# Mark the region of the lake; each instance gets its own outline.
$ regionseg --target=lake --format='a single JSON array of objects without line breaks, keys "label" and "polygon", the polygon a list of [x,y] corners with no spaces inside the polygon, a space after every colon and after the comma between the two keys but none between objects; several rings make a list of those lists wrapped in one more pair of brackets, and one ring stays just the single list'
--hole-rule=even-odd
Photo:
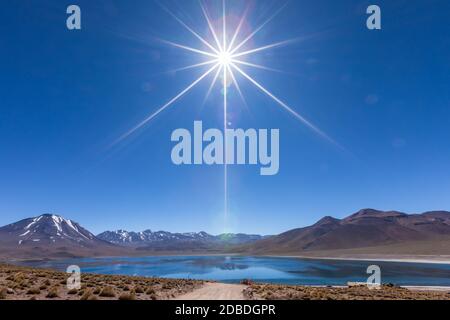
[{"label": "lake", "polygon": [[323,260],[291,258],[238,256],[154,256],[146,257],[85,258],[53,261],[33,262],[25,263],[29,266],[51,268],[64,271],[69,265],[80,265],[82,272],[89,273],[127,275],[170,278],[181,278],[211,280],[232,283],[238,283],[243,279],[249,279],[259,282],[299,285],[344,285],[350,281],[365,282],[368,276],[366,272],[368,265],[378,265],[381,269],[381,275],[382,283],[393,283],[399,285],[421,285],[450,286],[450,265],[442,264],[355,261],[341,260]]}]

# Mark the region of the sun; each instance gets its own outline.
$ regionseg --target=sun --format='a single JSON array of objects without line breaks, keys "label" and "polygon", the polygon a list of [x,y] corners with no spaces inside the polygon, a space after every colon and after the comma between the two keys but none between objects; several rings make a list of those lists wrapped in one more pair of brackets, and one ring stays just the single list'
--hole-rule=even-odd
[{"label": "sun", "polygon": [[217,63],[223,68],[227,68],[231,65],[232,61],[232,56],[229,51],[223,50],[222,52],[221,50],[217,56]]}]

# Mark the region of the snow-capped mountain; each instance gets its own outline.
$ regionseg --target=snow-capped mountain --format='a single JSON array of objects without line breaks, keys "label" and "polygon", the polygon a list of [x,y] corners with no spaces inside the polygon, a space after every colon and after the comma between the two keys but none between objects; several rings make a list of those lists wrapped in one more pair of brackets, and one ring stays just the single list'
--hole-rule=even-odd
[{"label": "snow-capped mountain", "polygon": [[95,236],[75,222],[64,218],[58,215],[50,214],[44,214],[37,217],[25,219],[9,225],[0,228],[0,232],[6,240],[17,240],[17,244],[20,245],[31,242],[45,242],[56,243],[71,242],[77,244],[83,245],[97,240]]},{"label": "snow-capped mountain", "polygon": [[154,242],[172,241],[207,240],[212,240],[214,237],[210,235],[205,232],[193,233],[173,233],[162,231],[153,232],[150,230],[146,230],[141,232],[137,232],[122,230],[115,231],[106,231],[97,235],[98,238],[112,243],[121,245],[128,244],[142,244]]},{"label": "snow-capped mountain", "polygon": [[222,234],[217,236],[209,234],[205,232],[173,233],[165,231],[158,231],[154,232],[150,230],[146,230],[141,232],[137,232],[122,230],[115,231],[106,231],[97,235],[98,238],[118,245],[137,246],[146,246],[167,244],[180,243],[194,243],[227,244],[238,244],[256,241],[262,239],[263,237],[259,235],[235,234]]},{"label": "snow-capped mountain", "polygon": [[17,256],[23,256],[27,258],[38,256],[65,256],[94,255],[105,254],[115,250],[115,246],[108,242],[99,239],[94,235],[73,221],[54,214],[44,214],[39,216],[18,221],[0,228],[0,249],[5,252],[11,251]]}]

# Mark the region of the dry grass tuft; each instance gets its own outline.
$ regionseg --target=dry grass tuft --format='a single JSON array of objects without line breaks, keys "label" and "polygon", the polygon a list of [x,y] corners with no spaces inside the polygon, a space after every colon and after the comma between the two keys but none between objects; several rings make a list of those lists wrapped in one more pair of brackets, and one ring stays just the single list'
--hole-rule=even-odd
[{"label": "dry grass tuft", "polygon": [[70,289],[67,293],[70,295],[74,295],[78,293],[78,290],[74,288],[72,289]]},{"label": "dry grass tuft", "polygon": [[108,286],[108,287],[103,288],[99,295],[101,296],[99,297],[115,297],[116,295],[113,288]]},{"label": "dry grass tuft", "polygon": [[32,295],[40,294],[40,289],[35,287],[36,288],[30,288],[27,292],[27,294]]},{"label": "dry grass tuft", "polygon": [[85,291],[80,291],[79,294],[82,293],[80,300],[89,300],[90,297],[93,296],[92,290],[87,290]]},{"label": "dry grass tuft", "polygon": [[142,287],[140,286],[136,286],[134,290],[134,292],[139,294],[144,293],[144,291]]},{"label": "dry grass tuft", "polygon": [[7,289],[5,288],[0,288],[0,300],[6,299],[7,295]]},{"label": "dry grass tuft", "polygon": [[46,298],[50,298],[51,299],[59,297],[58,293],[58,289],[57,287],[54,287],[50,288],[46,296]]},{"label": "dry grass tuft", "polygon": [[118,299],[121,300],[136,300],[136,296],[134,292],[129,292],[131,293],[122,293],[119,297]]}]

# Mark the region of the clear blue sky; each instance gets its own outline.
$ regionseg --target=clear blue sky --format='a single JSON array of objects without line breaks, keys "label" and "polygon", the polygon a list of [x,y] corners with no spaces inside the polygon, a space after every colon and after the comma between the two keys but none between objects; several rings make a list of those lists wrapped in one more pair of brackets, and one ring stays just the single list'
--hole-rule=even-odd
[{"label": "clear blue sky", "polygon": [[[310,224],[325,215],[341,217],[366,207],[414,212],[436,209],[450,209],[450,1],[375,1],[382,9],[382,31],[369,31],[365,26],[367,1],[294,0],[253,39],[250,45],[259,46],[295,37],[308,36],[307,40],[254,55],[253,62],[284,70],[289,74],[247,69],[250,74],[348,150],[342,151],[314,134],[242,78],[238,79],[248,104],[247,110],[234,89],[230,89],[230,121],[234,128],[280,128],[280,173],[272,177],[261,177],[257,167],[229,167],[229,219],[225,222],[223,216],[223,169],[219,167],[193,166],[177,167],[172,164],[170,134],[177,127],[191,128],[194,120],[202,120],[207,127],[222,127],[221,89],[217,86],[203,108],[201,104],[212,78],[207,79],[176,104],[149,123],[145,128],[112,149],[107,147],[117,138],[180,91],[206,69],[164,73],[169,70],[198,62],[198,55],[173,48],[155,40],[162,38],[196,47],[200,43],[153,1],[54,1],[5,1],[0,13],[0,225],[47,212],[57,213],[74,220],[96,233],[109,229],[188,231],[204,230],[211,233],[226,231],[271,234]],[[196,1],[162,1],[202,35],[211,38]],[[258,26],[282,1],[259,0],[252,8],[246,25],[247,31]],[[82,31],[68,31],[65,25],[67,5],[77,3],[82,9]],[[242,7],[237,1],[228,1],[229,14],[240,16]],[[217,15],[217,2],[209,1],[210,14]]]}]

